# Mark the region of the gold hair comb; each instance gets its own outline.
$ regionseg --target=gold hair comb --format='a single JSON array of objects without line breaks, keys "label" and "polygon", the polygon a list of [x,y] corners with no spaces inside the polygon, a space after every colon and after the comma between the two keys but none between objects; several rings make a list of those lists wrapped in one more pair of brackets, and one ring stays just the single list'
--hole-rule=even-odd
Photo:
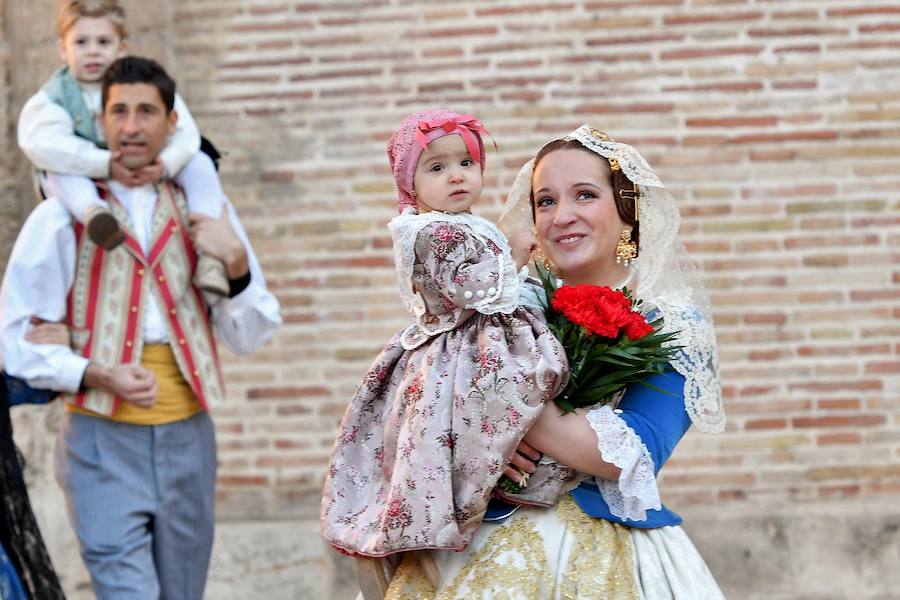
[{"label": "gold hair comb", "polygon": [[614,141],[606,133],[595,128],[591,128],[590,131],[592,136],[602,141]]},{"label": "gold hair comb", "polygon": [[634,188],[629,190],[623,188],[618,191],[620,199],[634,201],[634,210],[635,220],[639,222],[639,202],[640,192],[638,184],[634,183]]}]

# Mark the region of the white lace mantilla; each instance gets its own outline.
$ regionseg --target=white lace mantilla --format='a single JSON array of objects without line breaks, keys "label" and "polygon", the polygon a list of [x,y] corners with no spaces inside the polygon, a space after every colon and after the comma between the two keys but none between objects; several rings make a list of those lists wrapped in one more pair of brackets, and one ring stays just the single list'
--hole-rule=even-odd
[{"label": "white lace mantilla", "polygon": [[679,332],[678,337],[670,344],[682,346],[672,363],[676,371],[685,377],[684,396],[685,407],[693,423],[703,432],[717,432],[724,429],[725,417],[722,407],[717,350],[709,300],[700,274],[677,235],[680,224],[680,214],[672,197],[644,158],[630,145],[611,141],[588,125],[583,125],[566,137],[578,141],[587,148],[608,159],[616,158],[628,179],[639,186],[640,251],[635,266],[638,278],[637,295],[659,310],[664,320],[663,332]]},{"label": "white lace mantilla", "polygon": [[453,329],[455,324],[438,327],[429,326],[425,321],[425,304],[420,294],[413,289],[412,280],[416,261],[415,244],[420,231],[433,223],[441,222],[463,226],[486,246],[490,241],[502,251],[497,257],[499,269],[499,278],[493,289],[482,298],[475,298],[465,306],[484,314],[511,313],[519,304],[520,275],[516,269],[507,239],[496,226],[485,219],[469,213],[446,213],[435,210],[420,214],[407,212],[392,219],[388,224],[393,240],[394,255],[400,293],[406,307],[415,316],[417,329],[426,336],[433,336]]},{"label": "white lace mantilla", "polygon": [[668,344],[681,346],[670,363],[674,369],[685,378],[683,393],[685,409],[694,424],[703,432],[718,432],[724,429],[726,420],[721,400],[721,388],[718,373],[718,357],[713,324],[709,316],[709,305],[707,297],[694,298],[689,288],[658,295],[648,294],[649,298],[644,295],[645,290],[639,285],[638,295],[651,307],[658,309],[663,318],[663,332],[678,332],[676,338]]},{"label": "white lace mantilla", "polygon": [[612,464],[621,469],[621,474],[617,482],[598,477],[594,478],[602,496],[613,515],[619,518],[640,521],[646,520],[646,510],[659,510],[662,506],[655,475],[652,457],[638,435],[616,414],[611,406],[606,405],[587,411],[586,417],[590,425],[597,435],[599,451],[604,461]]}]

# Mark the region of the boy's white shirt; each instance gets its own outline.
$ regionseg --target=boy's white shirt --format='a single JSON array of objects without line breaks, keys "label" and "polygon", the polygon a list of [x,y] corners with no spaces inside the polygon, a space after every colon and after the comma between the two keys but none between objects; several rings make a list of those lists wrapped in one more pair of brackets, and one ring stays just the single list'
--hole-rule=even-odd
[{"label": "boy's white shirt", "polygon": [[[0,343],[4,368],[11,374],[25,380],[34,387],[73,392],[77,391],[89,361],[64,345],[31,343],[25,340],[32,315],[51,322],[62,322],[66,315],[68,294],[75,277],[77,247],[70,213],[57,199],[51,198],[38,204],[26,220],[13,247],[0,290]],[[234,297],[222,299],[211,307],[211,319],[219,340],[235,353],[246,354],[256,351],[275,334],[282,321],[278,299],[267,289],[264,275],[244,229],[232,205],[226,201],[229,221],[246,250],[251,277],[249,285]],[[152,186],[126,188],[110,181],[111,186],[128,213],[142,248],[149,248],[156,194]],[[148,295],[143,324],[144,343],[166,343],[170,339],[154,296]]]},{"label": "boy's white shirt", "polygon": [[[40,90],[25,103],[20,115],[17,128],[18,144],[34,165],[43,170],[95,178],[105,178],[109,176],[110,151],[98,147],[94,143],[75,134],[74,121],[65,108],[53,101],[44,90]],[[175,132],[170,136],[159,156],[167,175],[173,176],[181,170],[200,148],[200,133],[190,112],[181,97],[176,94],[174,108],[178,115]],[[84,99],[94,118],[99,136],[103,135],[99,120],[101,108],[101,87],[96,84],[89,85],[79,84]]]}]

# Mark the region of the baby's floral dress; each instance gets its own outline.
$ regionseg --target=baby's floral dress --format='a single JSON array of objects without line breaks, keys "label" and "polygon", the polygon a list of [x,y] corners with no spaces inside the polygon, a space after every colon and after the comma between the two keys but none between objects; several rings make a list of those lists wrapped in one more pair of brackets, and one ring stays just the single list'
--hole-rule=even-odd
[{"label": "baby's floral dress", "polygon": [[520,280],[504,236],[491,222],[467,213],[428,212],[421,215],[405,214],[390,221],[402,298],[416,322],[391,338],[364,377],[341,422],[324,487],[321,518],[323,537],[339,550],[356,555],[377,557],[417,549],[464,549],[481,523],[490,494],[510,457],[546,403],[564,386],[568,368],[564,352],[546,325],[539,308],[519,305]]}]

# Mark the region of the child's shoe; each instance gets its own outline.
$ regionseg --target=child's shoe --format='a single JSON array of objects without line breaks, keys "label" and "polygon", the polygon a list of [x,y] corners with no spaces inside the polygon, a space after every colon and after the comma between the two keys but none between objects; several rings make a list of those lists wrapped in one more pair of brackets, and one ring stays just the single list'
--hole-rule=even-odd
[{"label": "child's shoe", "polygon": [[208,292],[214,295],[228,297],[230,290],[229,283],[225,267],[222,261],[208,255],[200,254],[198,260],[195,272],[193,278],[193,284],[202,291]]},{"label": "child's shoe", "polygon": [[113,250],[125,241],[125,235],[114,215],[106,209],[98,206],[90,210],[86,216],[85,225],[89,237],[94,243],[108,251]]}]

